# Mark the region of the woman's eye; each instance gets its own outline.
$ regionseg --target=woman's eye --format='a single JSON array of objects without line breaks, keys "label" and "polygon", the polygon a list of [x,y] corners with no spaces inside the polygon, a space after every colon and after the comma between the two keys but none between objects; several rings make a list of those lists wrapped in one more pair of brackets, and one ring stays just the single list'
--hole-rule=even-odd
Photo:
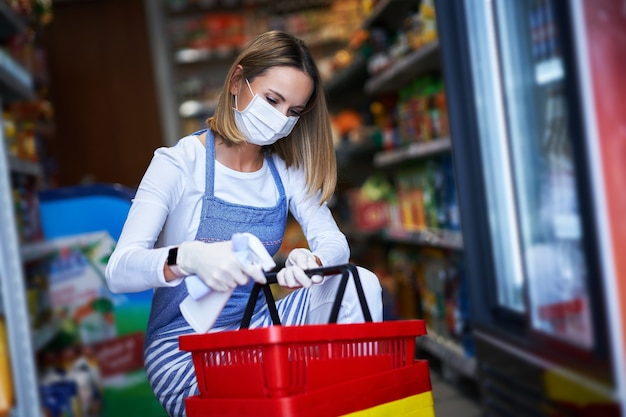
[{"label": "woman's eye", "polygon": [[295,110],[290,110],[290,114],[293,116],[299,117],[301,115],[301,111]]},{"label": "woman's eye", "polygon": [[278,103],[276,100],[271,97],[266,97],[266,102],[267,100],[270,104],[275,105]]}]

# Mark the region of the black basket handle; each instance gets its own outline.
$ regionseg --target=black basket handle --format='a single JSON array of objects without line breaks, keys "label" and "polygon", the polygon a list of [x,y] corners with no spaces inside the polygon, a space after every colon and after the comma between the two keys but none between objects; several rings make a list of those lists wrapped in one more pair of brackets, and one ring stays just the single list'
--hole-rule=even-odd
[{"label": "black basket handle", "polygon": [[[345,264],[311,269],[303,271],[310,277],[316,275],[342,275],[329,319],[329,324],[335,324],[337,321],[341,305],[345,292],[350,274],[352,275],[363,313],[365,321],[372,322],[372,317],[366,300],[365,295],[356,265],[350,263]],[[269,284],[277,283],[277,272],[265,273],[267,280],[267,284],[263,284],[255,283],[251,292],[244,314],[240,328],[245,329],[249,327],[259,293],[262,287],[267,303],[271,318],[274,325],[281,325],[280,320],[276,306]]]}]

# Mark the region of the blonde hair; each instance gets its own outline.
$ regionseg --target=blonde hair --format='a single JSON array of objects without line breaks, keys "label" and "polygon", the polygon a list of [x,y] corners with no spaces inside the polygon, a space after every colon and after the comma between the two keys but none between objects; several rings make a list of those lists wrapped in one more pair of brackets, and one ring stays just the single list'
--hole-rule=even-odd
[{"label": "blonde hair", "polygon": [[[313,92],[291,134],[271,145],[264,147],[271,153],[275,153],[286,162],[287,167],[303,168],[308,193],[313,194],[321,191],[321,201],[325,202],[331,197],[335,190],[337,179],[336,159],[332,137],[331,127],[322,80],[312,55],[303,41],[287,33],[279,31],[270,31],[260,35],[250,42],[234,61],[228,73],[213,116],[207,118],[207,125],[215,133],[220,136],[227,145],[236,146],[246,142],[245,138],[236,126],[233,111],[235,106],[234,97],[230,92],[231,83],[246,79],[251,82],[255,77],[263,74],[270,68],[280,66],[292,67],[300,70],[312,78],[313,84]],[[238,71],[240,65],[242,70]]]}]

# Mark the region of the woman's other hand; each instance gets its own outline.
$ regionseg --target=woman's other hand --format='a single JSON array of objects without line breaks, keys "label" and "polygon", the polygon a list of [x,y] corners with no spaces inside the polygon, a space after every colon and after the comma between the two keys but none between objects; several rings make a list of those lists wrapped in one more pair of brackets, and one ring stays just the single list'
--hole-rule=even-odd
[{"label": "woman's other hand", "polygon": [[292,250],[289,254],[285,263],[285,267],[277,273],[277,280],[279,285],[290,288],[304,287],[307,288],[314,284],[320,283],[324,280],[322,275],[316,275],[309,277],[304,271],[311,269],[317,268],[321,266],[319,260],[310,250],[303,248],[298,248]]}]

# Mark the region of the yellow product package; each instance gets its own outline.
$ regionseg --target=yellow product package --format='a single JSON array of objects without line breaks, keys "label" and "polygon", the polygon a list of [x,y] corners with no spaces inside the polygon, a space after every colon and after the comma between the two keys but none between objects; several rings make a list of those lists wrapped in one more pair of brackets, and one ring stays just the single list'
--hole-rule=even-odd
[{"label": "yellow product package", "polygon": [[14,403],[14,391],[12,374],[10,356],[6,326],[4,316],[0,316],[0,417],[8,416]]}]

